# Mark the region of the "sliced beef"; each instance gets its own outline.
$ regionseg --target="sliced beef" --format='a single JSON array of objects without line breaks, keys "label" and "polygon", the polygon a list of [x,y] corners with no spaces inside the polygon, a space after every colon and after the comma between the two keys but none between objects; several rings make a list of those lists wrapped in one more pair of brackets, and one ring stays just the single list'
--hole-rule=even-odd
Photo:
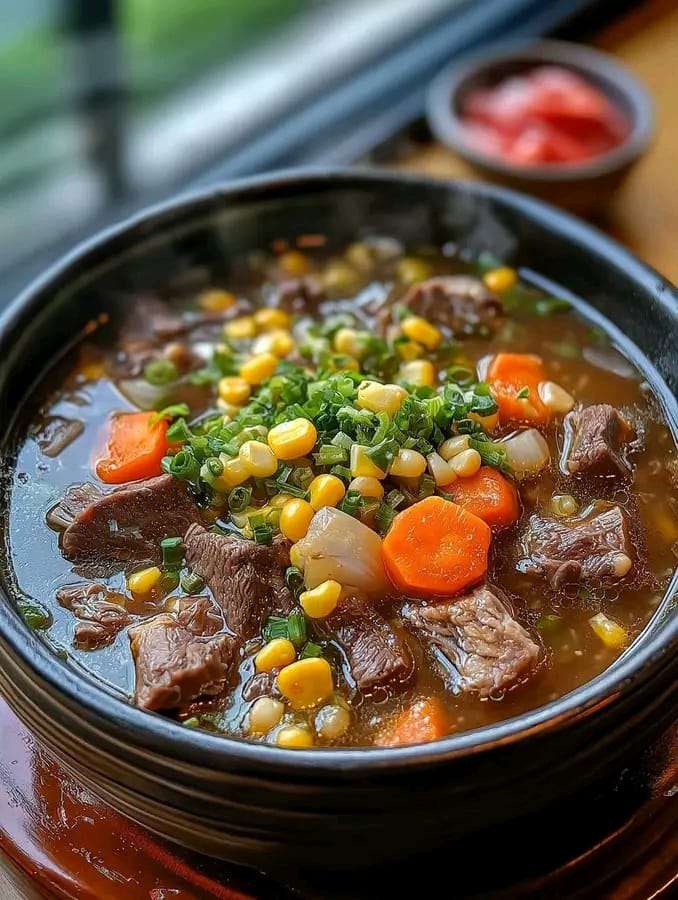
[{"label": "sliced beef", "polygon": [[435,277],[414,285],[409,290],[401,302],[416,314],[446,326],[455,333],[471,332],[480,325],[491,325],[497,321],[503,312],[502,301],[490,291],[480,279],[464,275]]},{"label": "sliced beef", "polygon": [[632,468],[626,457],[625,452],[634,435],[634,429],[615,408],[608,404],[597,404],[572,411],[564,418],[565,443],[561,467],[565,473],[581,475],[621,476],[627,478],[632,475]]},{"label": "sliced beef", "polygon": [[324,292],[318,279],[313,276],[302,276],[304,277],[290,279],[280,282],[276,287],[274,298],[275,305],[289,313],[302,315],[306,314],[311,315],[317,313],[319,303],[324,299]]},{"label": "sliced beef", "polygon": [[186,484],[168,474],[130,484],[105,494],[101,494],[76,513],[74,520],[66,529],[62,538],[62,548],[65,555],[72,560],[104,562],[112,561],[123,562],[161,560],[160,542],[163,538],[176,535],[183,536],[190,525],[200,520],[199,509],[188,493]]},{"label": "sliced beef", "polygon": [[261,545],[234,536],[211,533],[200,525],[194,524],[185,535],[186,560],[191,569],[204,579],[223,611],[227,626],[238,638],[247,639],[259,633],[264,622],[272,613],[285,614],[292,609],[292,597],[285,583],[285,570],[289,563],[289,542],[278,536],[271,545]]},{"label": "sliced beef", "polygon": [[70,610],[79,621],[74,628],[74,641],[80,649],[97,649],[112,643],[121,629],[131,623],[131,618],[125,606],[125,597],[99,583],[82,583],[64,587],[58,590],[56,596],[61,606]]},{"label": "sliced beef", "polygon": [[597,504],[583,516],[567,520],[547,518],[536,515],[531,516],[521,544],[524,557],[518,564],[518,570],[548,578],[552,586],[556,588],[567,582],[588,582],[599,583],[603,578],[623,578],[632,567],[632,551],[626,518],[620,507]]},{"label": "sliced beef", "polygon": [[457,692],[474,692],[485,698],[511,688],[526,677],[538,662],[541,650],[527,632],[512,616],[505,600],[500,599],[496,590],[483,586],[466,595],[446,602],[427,605],[408,604],[403,610],[403,616],[413,632],[443,665],[451,681],[451,688]]},{"label": "sliced beef", "polygon": [[221,692],[236,660],[239,644],[231,635],[214,633],[213,628],[219,620],[213,613],[211,601],[207,598],[195,598],[191,604],[177,615],[163,613],[130,629],[129,633],[136,672],[135,701],[137,706],[150,710],[173,710],[185,705],[197,697],[214,695]]},{"label": "sliced beef", "polygon": [[319,630],[327,637],[335,640],[343,650],[355,684],[362,693],[369,695],[389,687],[394,688],[407,684],[413,675],[415,668],[412,654],[404,638],[374,607],[373,602],[360,597],[348,596],[341,600],[335,612],[319,626]]}]

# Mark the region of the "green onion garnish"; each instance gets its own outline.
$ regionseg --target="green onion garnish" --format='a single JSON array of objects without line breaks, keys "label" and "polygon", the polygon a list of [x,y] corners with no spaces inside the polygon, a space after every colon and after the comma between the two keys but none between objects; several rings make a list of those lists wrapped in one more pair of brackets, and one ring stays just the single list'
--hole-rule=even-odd
[{"label": "green onion garnish", "polygon": [[287,628],[289,640],[297,647],[302,646],[306,640],[307,633],[306,620],[303,611],[299,610],[293,610],[289,615],[287,619]]},{"label": "green onion garnish", "polygon": [[179,580],[183,591],[190,595],[196,594],[202,591],[205,587],[205,583],[201,576],[196,573],[184,573]]},{"label": "green onion garnish", "polygon": [[155,386],[161,386],[166,385],[176,380],[179,374],[177,367],[170,360],[162,359],[150,361],[144,368],[144,378],[151,384]]},{"label": "green onion garnish", "polygon": [[51,616],[49,612],[41,608],[38,604],[20,600],[17,603],[18,610],[26,625],[33,630],[38,630],[45,629],[51,625]]},{"label": "green onion garnish", "polygon": [[299,655],[303,659],[323,656],[323,650],[322,646],[309,640],[303,647]]},{"label": "green onion garnish", "polygon": [[288,638],[288,621],[287,617],[276,616],[272,616],[268,618],[261,634],[267,643],[277,638]]},{"label": "green onion garnish", "polygon": [[228,496],[228,506],[230,511],[237,513],[244,511],[249,506],[252,496],[252,492],[251,488],[242,485],[232,489]]},{"label": "green onion garnish", "polygon": [[267,545],[272,543],[273,533],[273,529],[270,524],[266,523],[256,525],[252,528],[254,541],[258,544]]},{"label": "green onion garnish", "polygon": [[290,566],[286,569],[285,578],[287,586],[295,598],[302,590],[304,586],[304,576],[300,569],[295,566]]},{"label": "green onion garnish", "polygon": [[315,463],[320,466],[330,466],[346,462],[348,458],[348,454],[347,450],[341,447],[330,444],[326,444],[321,446],[318,452],[313,455]]},{"label": "green onion garnish", "polygon": [[160,543],[163,561],[163,567],[169,570],[181,568],[184,555],[184,547],[182,537],[168,537],[163,539]]}]

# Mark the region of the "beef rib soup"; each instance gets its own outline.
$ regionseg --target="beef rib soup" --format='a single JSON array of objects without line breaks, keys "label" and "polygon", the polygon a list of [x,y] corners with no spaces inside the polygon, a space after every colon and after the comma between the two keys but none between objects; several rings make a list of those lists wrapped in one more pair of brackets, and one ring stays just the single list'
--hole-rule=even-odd
[{"label": "beef rib soup", "polygon": [[673,440],[648,385],[600,329],[487,254],[470,260],[450,245],[408,249],[391,238],[373,237],[336,250],[320,235],[308,235],[244,257],[231,266],[229,278],[191,289],[159,284],[157,293],[127,298],[122,314],[102,315],[67,359],[51,369],[18,449],[10,506],[11,557],[23,616],[69,663],[84,668],[131,703],[196,728],[289,748],[335,745],[390,746],[428,741],[497,721],[545,704],[592,678],[617,658],[651,618],[670,580],[678,545],[678,466]]}]

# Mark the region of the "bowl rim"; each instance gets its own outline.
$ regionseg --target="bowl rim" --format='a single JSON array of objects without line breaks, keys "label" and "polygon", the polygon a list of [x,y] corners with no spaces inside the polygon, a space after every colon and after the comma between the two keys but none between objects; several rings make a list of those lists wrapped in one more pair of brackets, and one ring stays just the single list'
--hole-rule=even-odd
[{"label": "bowl rim", "polygon": [[[139,709],[110,693],[92,677],[58,660],[53,651],[24,624],[5,591],[0,587],[0,651],[4,642],[22,666],[60,701],[83,714],[102,731],[165,756],[218,770],[232,762],[269,774],[336,778],[342,775],[368,775],[387,769],[391,772],[447,762],[527,740],[566,727],[619,700],[668,663],[671,649],[678,647],[678,616],[669,617],[641,647],[631,647],[616,663],[582,686],[549,704],[476,730],[450,735],[432,743],[386,748],[373,747],[285,749],[187,728],[173,720]],[[342,169],[302,168],[275,172],[189,191],[147,208],[80,243],[22,291],[0,317],[0,345],[31,307],[50,300],[55,284],[76,278],[78,268],[99,262],[102,249],[113,259],[117,244],[124,244],[121,254],[189,219],[199,220],[214,212],[214,204],[252,202],[343,189],[383,190],[399,183],[428,191],[450,187],[477,199],[492,199],[574,243],[606,258],[646,291],[651,291],[678,325],[678,292],[666,279],[595,228],[554,207],[507,188],[480,182],[432,179],[416,175],[370,169]],[[647,365],[674,429],[678,432],[678,403],[649,359]],[[675,574],[665,596],[673,595],[677,579]],[[2,552],[9,557],[7,540]]]},{"label": "bowl rim", "polygon": [[[427,92],[427,115],[431,129],[436,137],[473,165],[501,176],[539,183],[574,183],[596,178],[622,169],[641,156],[649,146],[655,131],[655,106],[650,94],[629,68],[607,53],[585,45],[564,41],[545,40],[502,42],[485,49],[468,54],[444,69],[434,78]],[[465,138],[463,126],[454,106],[455,97],[469,79],[500,64],[513,60],[549,64],[560,64],[594,77],[604,84],[613,85],[615,90],[624,94],[631,110],[631,129],[622,142],[604,153],[578,163],[566,164],[559,163],[523,166],[509,163],[474,149]]]}]

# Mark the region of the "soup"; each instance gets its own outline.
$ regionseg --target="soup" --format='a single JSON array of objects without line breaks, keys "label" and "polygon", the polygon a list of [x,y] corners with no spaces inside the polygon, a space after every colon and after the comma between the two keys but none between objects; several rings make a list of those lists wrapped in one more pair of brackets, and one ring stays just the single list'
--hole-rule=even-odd
[{"label": "soup", "polygon": [[387,746],[428,741],[523,713],[571,691],[608,667],[638,635],[662,599],[676,561],[678,467],[673,440],[647,383],[600,329],[487,254],[470,260],[450,246],[407,249],[382,236],[331,251],[322,235],[308,235],[241,259],[228,280],[194,291],[161,285],[156,295],[136,297],[108,322],[106,318],[46,380],[40,411],[33,415],[18,451],[10,507],[10,541],[22,615],[63,656],[130,702],[194,728],[290,748],[336,745]]}]

